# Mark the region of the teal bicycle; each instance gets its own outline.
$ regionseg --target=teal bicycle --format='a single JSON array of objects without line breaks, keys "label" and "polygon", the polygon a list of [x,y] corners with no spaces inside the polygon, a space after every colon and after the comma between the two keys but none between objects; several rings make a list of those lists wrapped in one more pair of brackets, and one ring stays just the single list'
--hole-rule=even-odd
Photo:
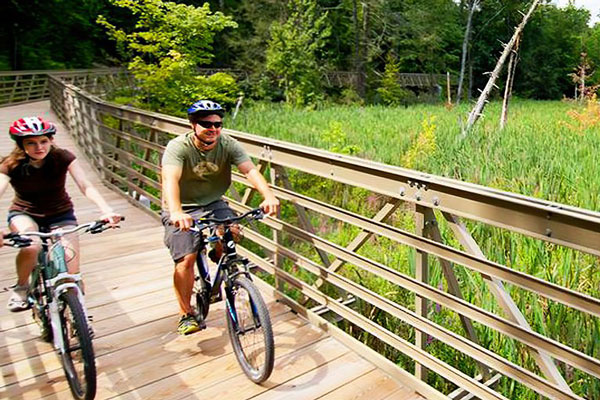
[{"label": "teal bicycle", "polygon": [[96,234],[110,228],[104,220],[84,224],[68,229],[60,229],[50,232],[15,232],[4,235],[4,244],[18,248],[30,246],[32,242],[31,237],[39,237],[42,241],[42,247],[38,257],[38,263],[31,275],[28,299],[29,305],[33,312],[33,317],[40,327],[42,339],[53,344],[60,359],[73,396],[77,399],[94,399],[96,392],[96,369],[94,352],[92,344],[93,333],[84,303],[84,298],[81,288],[81,275],[68,273],[64,246],[59,239],[63,236],[80,231]]}]

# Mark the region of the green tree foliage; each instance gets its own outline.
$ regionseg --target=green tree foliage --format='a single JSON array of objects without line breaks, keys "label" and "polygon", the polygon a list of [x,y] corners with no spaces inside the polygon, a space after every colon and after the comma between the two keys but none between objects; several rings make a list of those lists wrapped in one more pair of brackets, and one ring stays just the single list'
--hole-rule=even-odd
[{"label": "green tree foliage", "polygon": [[[133,31],[129,32],[115,26],[101,15],[98,19],[98,23],[105,27],[110,37],[116,41],[121,52],[129,60],[128,67],[135,77],[142,96],[141,100],[151,109],[169,113],[178,112],[193,100],[210,96],[215,99],[227,103],[233,103],[235,97],[231,95],[237,91],[235,81],[222,75],[206,78],[198,75],[196,71],[197,66],[209,63],[213,57],[212,46],[215,33],[228,28],[234,28],[238,25],[229,17],[220,12],[212,13],[208,4],[198,7],[159,0],[110,0],[114,5],[129,10],[137,20]],[[219,93],[215,93],[215,87],[211,87],[211,83],[218,83]]]},{"label": "green tree foliage", "polygon": [[590,16],[588,11],[570,5],[561,10],[551,6],[542,6],[525,28],[514,91],[524,97],[543,99],[556,99],[561,98],[563,94],[573,95],[573,83],[570,75],[580,61],[580,55],[584,49],[582,47],[583,40],[589,28],[587,24]]},{"label": "green tree foliage", "polygon": [[0,69],[12,69],[16,70],[88,68],[97,63],[106,65],[108,59],[114,56],[115,52],[99,26],[94,23],[98,13],[105,13],[122,23],[126,23],[110,6],[107,0],[9,0],[2,2],[0,17]]},{"label": "green tree foliage", "polygon": [[[291,26],[292,13],[304,3],[298,0],[175,0],[171,3],[145,0],[136,1],[92,0],[9,0],[4,2],[0,19],[0,69],[88,68],[98,64],[118,64],[116,46],[126,54],[125,61],[134,63],[134,57],[140,57],[137,69],[147,77],[155,72],[147,65],[157,65],[155,84],[183,72],[188,64],[191,71],[197,65],[243,69],[248,78],[242,83],[248,97],[278,100],[293,93],[314,93],[308,97],[342,93],[344,88],[311,86],[328,80],[311,72],[299,78],[299,67],[288,61],[288,57],[296,57],[311,70],[327,68],[360,73],[361,83],[366,82],[366,101],[376,101],[388,53],[396,53],[400,72],[457,73],[459,69],[467,0],[312,0],[307,3],[320,13],[312,18],[297,11],[297,26]],[[525,29],[513,92],[521,97],[554,98],[573,95],[573,86],[568,76],[578,64],[580,52],[586,52],[596,73],[591,76],[590,84],[600,83],[599,27],[588,27],[589,13],[572,6],[557,8],[551,1],[544,1]],[[509,40],[530,0],[481,0],[481,8],[474,16],[468,71],[472,70],[473,91],[484,86],[501,50],[501,43]],[[121,41],[110,40],[95,20],[100,13],[115,28],[113,33],[122,32]],[[289,56],[270,59],[272,68],[266,69],[268,48]],[[180,93],[196,93],[189,86],[194,79],[186,79]],[[192,10],[218,10],[222,13],[204,13],[205,18]],[[304,81],[307,87],[297,88],[291,83]],[[141,7],[152,11],[142,18]],[[167,84],[159,86],[172,91],[170,79]],[[287,90],[284,80],[294,77]],[[238,23],[239,29],[223,29],[232,25]],[[363,96],[363,86],[353,88]],[[164,96],[149,85],[158,98]],[[155,104],[166,103],[168,96]],[[320,30],[328,35],[314,34]],[[308,45],[314,42],[316,50]],[[465,85],[471,81],[467,75]]]},{"label": "green tree foliage", "polygon": [[592,70],[591,81],[597,83],[595,84],[600,84],[600,23],[598,23],[584,35],[583,40],[583,50],[587,53]]},{"label": "green tree foliage", "polygon": [[286,21],[282,22],[275,21],[271,27],[271,38],[268,43],[266,67],[276,75],[278,83],[283,89],[287,103],[300,106],[310,104],[321,98],[321,81],[324,70],[323,60],[320,56],[325,45],[325,40],[330,34],[330,28],[327,22],[327,12],[319,15],[316,0],[290,0],[288,4],[289,15]]},{"label": "green tree foliage", "polygon": [[398,80],[398,75],[400,72],[399,64],[395,56],[390,51],[386,58],[386,65],[381,87],[376,90],[378,92],[384,104],[388,105],[397,106],[402,104],[406,104],[409,99],[410,92],[401,86]]}]

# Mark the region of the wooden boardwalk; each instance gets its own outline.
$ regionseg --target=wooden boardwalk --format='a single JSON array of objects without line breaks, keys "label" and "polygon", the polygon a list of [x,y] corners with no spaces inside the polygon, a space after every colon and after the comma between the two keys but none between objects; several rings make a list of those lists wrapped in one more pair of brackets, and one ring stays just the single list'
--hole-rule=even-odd
[{"label": "wooden boardwalk", "polygon": [[[58,124],[57,144],[76,153],[91,179],[116,211],[128,217],[120,229],[107,231],[100,235],[81,235],[82,269],[86,284],[86,304],[94,320],[96,361],[98,369],[98,398],[149,399],[321,399],[417,399],[422,398],[409,389],[401,385],[341,344],[300,318],[283,305],[266,296],[273,322],[276,350],[275,368],[271,377],[264,385],[256,385],[246,379],[236,362],[228,338],[222,302],[213,306],[207,322],[208,329],[185,338],[176,334],[177,308],[172,286],[172,263],[162,241],[162,228],[158,221],[132,205],[120,195],[106,188],[73,143],[62,125]],[[3,289],[15,282],[14,259],[17,250],[7,247],[0,250],[0,399],[72,398],[59,361],[50,345],[40,340],[38,326],[32,321],[31,312],[11,313],[5,307],[9,293]],[[0,108],[0,155],[6,155],[14,146],[7,133],[10,121],[22,116],[38,115],[56,122],[58,118],[50,111],[49,102],[38,102],[20,106]],[[98,211],[92,203],[82,196],[69,178],[69,192],[74,200],[78,220],[85,223],[98,217]],[[13,195],[10,189],[0,199],[0,227],[6,227],[6,213]]]}]

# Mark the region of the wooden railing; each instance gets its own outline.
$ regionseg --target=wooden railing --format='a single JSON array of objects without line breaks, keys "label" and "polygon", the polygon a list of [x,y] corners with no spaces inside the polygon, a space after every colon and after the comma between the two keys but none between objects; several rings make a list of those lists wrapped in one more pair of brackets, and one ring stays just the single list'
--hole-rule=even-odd
[{"label": "wooden railing", "polygon": [[[599,213],[458,181],[235,131],[224,130],[239,141],[257,162],[260,171],[265,172],[273,190],[283,203],[294,204],[298,223],[272,218],[264,220],[271,234],[247,228],[246,237],[262,248],[265,256],[241,249],[262,271],[273,275],[275,284],[267,287],[295,310],[427,398],[462,398],[474,396],[481,399],[504,399],[492,386],[504,375],[544,396],[555,399],[583,399],[572,391],[557,367],[557,361],[584,372],[592,380],[600,379],[600,360],[532,329],[503,285],[513,285],[533,294],[540,301],[551,300],[596,321],[600,316],[600,299],[489,260],[469,233],[462,218],[521,234],[542,242],[568,247],[595,257],[600,256],[600,217]],[[154,215],[160,207],[160,160],[167,140],[190,131],[187,120],[109,103],[51,75],[49,82],[52,107],[96,167],[107,184],[137,204],[142,195],[152,206],[146,210]],[[291,170],[366,190],[388,199],[374,218],[350,211],[292,190]],[[415,249],[415,276],[404,274],[363,254],[358,250],[371,238],[389,240]],[[490,350],[480,343],[473,321],[520,343],[531,353],[541,375]],[[460,265],[483,278],[504,314],[498,315],[464,300],[454,271]],[[367,347],[333,323],[325,315],[334,317],[414,359],[417,378]],[[384,293],[376,293],[340,270],[344,264],[415,293],[415,309],[394,301]],[[428,335],[476,360],[480,374],[473,377],[428,353],[425,342]],[[315,232],[307,213],[324,216],[361,231],[350,243],[344,246],[325,239]],[[355,305],[358,301],[414,328],[416,337],[414,343],[375,322]],[[429,301],[458,313],[467,337],[443,327],[428,318]],[[389,219],[403,203],[415,209],[415,231],[398,228]],[[430,370],[456,385],[459,389],[446,396],[424,383]],[[448,290],[429,285],[429,256],[438,257]],[[248,186],[242,194],[232,189],[231,205],[238,211],[247,210],[254,192]],[[290,246],[283,246],[284,236],[311,245],[317,252],[319,262]],[[456,247],[442,241],[441,224],[454,234]],[[235,174],[234,181],[248,185],[243,175]],[[591,329],[575,335],[594,335]]]},{"label": "wooden railing", "polygon": [[50,70],[28,71],[12,71],[0,72],[0,106],[21,104],[34,101],[38,101],[48,99],[50,95],[48,84],[48,75],[58,76],[66,82],[72,83],[84,89],[88,92],[101,95],[106,87],[115,87],[115,77],[126,77],[125,70],[117,68],[103,68],[101,69],[71,70]]}]

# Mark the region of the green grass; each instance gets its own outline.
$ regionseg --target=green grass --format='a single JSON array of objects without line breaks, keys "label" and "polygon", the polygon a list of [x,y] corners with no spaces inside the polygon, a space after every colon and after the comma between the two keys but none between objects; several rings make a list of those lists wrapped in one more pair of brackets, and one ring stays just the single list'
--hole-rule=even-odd
[{"label": "green grass", "polygon": [[[465,105],[449,111],[442,106],[418,105],[405,108],[342,106],[336,106],[317,111],[291,109],[282,105],[255,104],[239,112],[236,121],[226,121],[226,126],[233,129],[329,150],[333,147],[355,146],[360,149],[357,156],[389,164],[410,167],[426,172],[595,210],[600,209],[600,179],[598,172],[600,141],[600,126],[580,132],[563,125],[574,121],[566,113],[577,106],[570,103],[515,100],[511,103],[508,126],[503,132],[498,129],[499,103],[490,103],[475,130],[462,139],[458,120],[465,118],[469,110]],[[410,148],[421,129],[422,121],[434,116],[436,151],[418,160],[411,166],[402,165],[402,157]],[[342,132],[332,143],[332,133],[339,126]]]},{"label": "green grass", "polygon": [[[360,157],[596,211],[600,210],[600,125],[580,128],[578,121],[567,113],[573,109],[585,116],[585,109],[573,103],[517,100],[511,103],[508,125],[504,130],[499,130],[500,103],[492,103],[487,106],[484,117],[466,137],[461,136],[459,121],[464,120],[469,110],[466,105],[448,111],[442,106],[418,105],[407,108],[336,106],[311,111],[291,109],[281,105],[252,104],[238,113],[236,121],[225,121],[229,128]],[[468,222],[468,228],[488,258],[546,280],[600,298],[600,261],[595,257],[479,223]],[[506,285],[512,297],[536,331],[596,358],[600,357],[600,323],[598,319],[510,285]],[[384,200],[378,196],[292,171],[291,178],[295,190],[366,215],[373,215]],[[358,252],[408,275],[414,276],[414,251],[381,238],[373,238]],[[475,324],[483,345],[521,366],[537,371],[532,359],[519,343],[484,326]],[[478,274],[456,265],[455,270],[465,298],[474,304],[502,315],[497,303]],[[414,309],[414,294],[348,265],[342,273],[365,286],[409,308]],[[575,392],[585,398],[594,398],[600,391],[600,381],[559,362],[561,371]],[[428,351],[470,375],[476,375],[476,367],[470,358],[435,340],[430,340]],[[357,234],[356,230],[313,214],[313,223],[321,235],[336,243],[347,244]],[[368,305],[360,303],[361,312],[407,339],[414,339],[414,330],[382,312],[373,312]],[[429,319],[464,335],[457,314],[431,304]],[[353,332],[362,340],[410,370],[414,367],[410,360],[365,334]],[[534,392],[508,379],[500,381],[499,390],[509,398],[538,399]],[[395,213],[390,223],[408,230],[414,230],[411,208],[406,206]],[[447,288],[438,263],[431,258],[430,282],[434,287]],[[455,387],[433,373],[428,382],[447,393]],[[459,246],[443,222],[440,227],[446,243]],[[293,209],[287,203],[282,211],[293,217]],[[318,262],[313,250],[311,257]]]}]

